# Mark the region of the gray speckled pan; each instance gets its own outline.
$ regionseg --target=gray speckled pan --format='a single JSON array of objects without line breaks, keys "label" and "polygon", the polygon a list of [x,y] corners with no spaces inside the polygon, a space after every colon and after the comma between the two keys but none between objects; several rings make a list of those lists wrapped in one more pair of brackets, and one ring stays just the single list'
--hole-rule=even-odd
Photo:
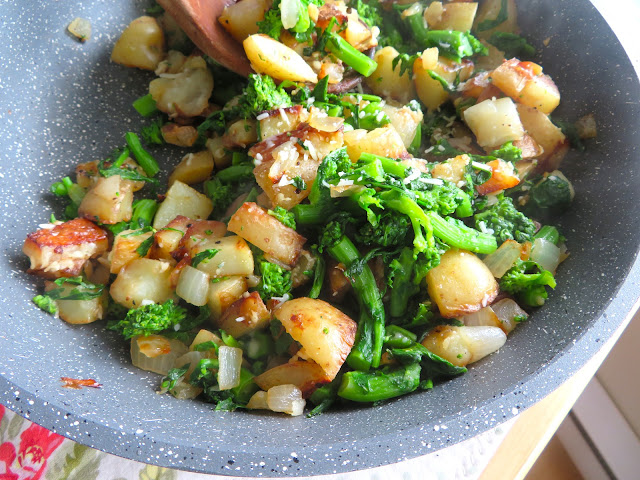
[{"label": "gray speckled pan", "polygon": [[[3,211],[0,221],[0,240],[4,254],[0,267],[0,401],[20,414],[79,443],[143,462],[203,472],[252,476],[292,476],[348,471],[381,465],[433,452],[498,425],[545,396],[586,362],[612,334],[633,307],[640,291],[640,263],[636,260],[640,239],[639,89],[636,76],[617,39],[587,0],[522,1],[520,22],[526,34],[541,51],[540,61],[559,85],[564,100],[556,115],[570,119],[595,111],[600,132],[586,153],[570,153],[563,169],[578,191],[571,213],[557,220],[572,252],[558,274],[558,286],[547,305],[514,332],[500,352],[474,365],[468,374],[432,389],[375,407],[336,411],[311,419],[242,412],[219,413],[205,403],[180,401],[155,394],[159,377],[133,368],[124,344],[99,323],[75,328],[38,311],[29,300],[39,290],[34,280],[24,273],[28,263],[20,252],[25,235],[59,209],[47,189],[51,183],[72,172],[75,163],[103,157],[122,142],[126,130],[138,130],[142,122],[130,102],[145,92],[151,75],[110,64],[109,53],[122,27],[142,12],[146,2],[127,0],[43,2],[0,2],[3,29],[0,56],[1,190]],[[94,36],[83,46],[66,35],[65,28],[76,15],[91,20]],[[104,388],[76,390],[61,389],[60,376],[96,379]],[[168,150],[157,154],[168,166],[177,163],[179,152]],[[548,48],[541,41],[550,37]]]}]

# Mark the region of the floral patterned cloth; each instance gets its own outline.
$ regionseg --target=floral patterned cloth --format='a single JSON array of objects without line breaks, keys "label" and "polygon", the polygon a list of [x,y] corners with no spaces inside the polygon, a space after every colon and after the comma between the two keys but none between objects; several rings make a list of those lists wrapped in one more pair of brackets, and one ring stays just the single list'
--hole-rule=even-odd
[{"label": "floral patterned cloth", "polygon": [[[241,480],[237,477],[223,477],[216,475],[204,475],[157,467],[118,457],[81,445],[30,422],[0,405],[0,480]],[[383,479],[424,480],[430,479],[467,480],[476,479],[485,467],[512,424],[508,423],[483,434],[443,450],[398,464],[353,473],[324,476],[307,477],[307,480],[379,480]]]}]

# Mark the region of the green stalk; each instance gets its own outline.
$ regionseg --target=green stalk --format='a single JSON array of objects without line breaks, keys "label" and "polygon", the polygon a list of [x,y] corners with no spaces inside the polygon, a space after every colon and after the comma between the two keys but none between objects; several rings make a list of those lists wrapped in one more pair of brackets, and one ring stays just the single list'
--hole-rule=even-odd
[{"label": "green stalk", "polygon": [[413,364],[391,370],[387,372],[379,371],[368,373],[355,371],[351,371],[344,374],[338,393],[340,397],[357,402],[375,402],[388,399],[409,393],[417,389],[420,383],[420,376],[421,368],[419,364],[415,363]]},{"label": "green stalk", "polygon": [[353,47],[345,40],[334,32],[328,32],[328,39],[325,48],[339,59],[359,73],[368,78],[377,68],[377,63],[373,60]]},{"label": "green stalk", "polygon": [[253,172],[253,165],[244,163],[246,164],[242,164],[232,165],[222,170],[215,175],[221,182],[225,183],[241,181],[246,179],[252,176]]},{"label": "green stalk", "polygon": [[[365,264],[360,272],[353,275],[351,279],[353,287],[358,295],[361,305],[361,317],[356,334],[356,341],[347,361],[352,368],[367,371],[372,365],[374,368],[379,366],[382,353],[382,347],[384,338],[385,318],[384,305],[373,274],[369,266]],[[355,261],[360,260],[360,253],[351,241],[344,234],[340,241],[328,248],[328,252],[335,259],[349,268]]]},{"label": "green stalk", "polygon": [[549,225],[544,225],[546,226],[541,227],[539,231],[534,235],[534,238],[540,238],[551,242],[557,245],[560,239],[560,234],[557,228]]},{"label": "green stalk", "polygon": [[142,199],[135,202],[133,208],[133,212],[131,220],[131,224],[134,225],[147,226],[152,224],[152,221],[159,207],[158,203],[154,200],[148,199]]},{"label": "green stalk", "polygon": [[421,10],[417,13],[406,17],[406,20],[411,30],[413,38],[416,40],[418,44],[425,48],[429,47],[428,31],[426,23],[424,19],[423,10]]},{"label": "green stalk", "polygon": [[417,340],[417,335],[407,330],[396,325],[390,325],[386,327],[385,334],[384,347],[389,349],[406,348],[411,347]]},{"label": "green stalk", "polygon": [[309,298],[318,298],[321,292],[325,275],[326,267],[326,263],[323,256],[319,255],[318,254],[317,259],[316,267],[314,273],[314,277],[311,289],[308,295]]},{"label": "green stalk", "polygon": [[477,253],[487,254],[491,253],[497,249],[497,242],[495,237],[491,235],[482,233],[468,227],[459,221],[454,223],[447,221],[435,212],[427,212],[426,214],[430,221],[435,236],[450,246],[466,250]]},{"label": "green stalk", "polygon": [[132,105],[138,113],[144,117],[148,117],[158,112],[155,100],[152,98],[151,94],[147,94],[135,100]]},{"label": "green stalk", "polygon": [[125,139],[138,164],[141,166],[148,177],[154,177],[160,170],[157,162],[142,146],[138,135],[133,132],[127,132],[125,135]]},{"label": "green stalk", "polygon": [[406,178],[406,172],[409,167],[393,159],[365,152],[363,152],[359,158],[359,162],[367,164],[373,163],[379,161],[385,173],[401,178]]},{"label": "green stalk", "polygon": [[395,272],[391,288],[389,307],[390,314],[394,317],[399,317],[406,314],[409,298],[416,293],[419,289],[412,281],[413,276],[414,254],[412,249],[405,247],[401,252],[399,258],[391,263]]}]

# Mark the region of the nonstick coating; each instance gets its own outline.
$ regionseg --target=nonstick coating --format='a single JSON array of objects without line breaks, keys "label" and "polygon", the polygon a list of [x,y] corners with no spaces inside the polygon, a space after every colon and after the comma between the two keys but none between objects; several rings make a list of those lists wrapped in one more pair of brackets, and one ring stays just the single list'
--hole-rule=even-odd
[{"label": "nonstick coating", "polygon": [[[558,286],[548,303],[514,331],[501,351],[472,366],[469,373],[432,389],[377,406],[331,412],[312,419],[246,412],[222,413],[199,401],[179,401],[168,395],[155,395],[160,377],[132,367],[125,344],[102,323],[73,327],[38,310],[29,300],[41,287],[24,272],[29,264],[20,251],[24,237],[61,208],[47,190],[51,183],[71,173],[76,163],[105,157],[113,148],[122,145],[125,131],[137,131],[144,122],[131,107],[131,102],[146,92],[151,75],[109,63],[110,51],[121,30],[147,6],[146,2],[129,0],[0,2],[0,16],[4,21],[0,54],[1,155],[0,186],[5,211],[0,218],[0,239],[5,256],[0,268],[2,291],[0,322],[0,401],[25,417],[82,444],[139,461],[193,471],[233,475],[293,476],[349,471],[386,464],[430,453],[492,428],[544,397],[591,358],[624,320],[638,299],[640,266],[636,258],[640,243],[639,106],[638,82],[630,62],[608,26],[587,0],[521,1],[520,25],[541,53],[539,60],[558,84],[564,100],[554,116],[571,120],[593,111],[598,121],[598,137],[584,153],[571,152],[562,169],[575,185],[576,199],[570,213],[557,220],[572,253],[558,273]],[[94,36],[85,44],[78,43],[64,32],[69,22],[77,16],[91,20]],[[75,390],[61,388],[60,376],[96,379],[104,388]],[[168,149],[156,152],[168,167],[179,162],[180,152]]]}]

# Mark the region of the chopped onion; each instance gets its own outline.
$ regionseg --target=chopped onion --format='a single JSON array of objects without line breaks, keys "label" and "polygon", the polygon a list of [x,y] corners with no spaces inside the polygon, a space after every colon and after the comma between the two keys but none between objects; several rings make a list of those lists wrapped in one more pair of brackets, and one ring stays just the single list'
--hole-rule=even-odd
[{"label": "chopped onion", "polygon": [[257,287],[261,280],[261,277],[256,275],[249,275],[247,276],[246,277],[247,285],[250,289],[251,288]]},{"label": "chopped onion", "polygon": [[319,131],[331,133],[336,132],[342,128],[344,124],[344,119],[339,117],[323,117],[313,116],[309,121],[309,125]]},{"label": "chopped onion", "polygon": [[505,298],[492,305],[492,308],[500,322],[500,326],[504,332],[508,334],[516,327],[519,322],[514,319],[524,316],[525,318],[529,316],[513,299]]},{"label": "chopped onion", "polygon": [[500,327],[500,322],[498,318],[494,312],[491,307],[485,307],[478,311],[470,314],[465,315],[459,319],[467,326],[487,326]]},{"label": "chopped onion", "polygon": [[364,190],[366,187],[359,185],[350,185],[333,185],[329,186],[331,198],[349,197]]},{"label": "chopped onion", "polygon": [[240,377],[242,361],[242,349],[233,347],[223,346],[219,348],[218,355],[219,362],[218,381],[220,390],[226,390],[237,387],[240,383]]},{"label": "chopped onion", "polygon": [[495,251],[487,256],[482,260],[496,278],[501,278],[515,263],[521,254],[521,245],[517,242],[513,240],[507,240]]},{"label": "chopped onion", "polygon": [[180,274],[176,289],[176,294],[190,304],[197,306],[204,306],[207,302],[207,297],[209,289],[209,276],[208,274],[190,266],[185,266]]},{"label": "chopped onion", "polygon": [[286,385],[280,385],[270,388],[267,393],[267,401],[269,409],[275,412],[283,412],[295,416],[302,414],[306,403],[302,397],[302,393],[300,389],[294,385],[288,384]]},{"label": "chopped onion", "polygon": [[485,326],[472,326],[468,327],[459,327],[459,333],[471,355],[469,363],[475,362],[496,351],[503,346],[507,338],[505,333],[499,327]]},{"label": "chopped onion", "polygon": [[299,13],[299,4],[298,0],[282,0],[280,5],[281,11],[281,18],[282,24],[285,29],[290,29],[294,27],[298,21]]},{"label": "chopped onion", "polygon": [[74,19],[70,23],[67,28],[69,33],[76,37],[80,42],[84,42],[90,39],[91,33],[91,25],[90,21],[79,17]]},{"label": "chopped onion", "polygon": [[168,339],[159,335],[151,335],[149,336],[140,336],[132,338],[131,343],[131,357],[133,365],[144,370],[166,375],[170,369],[174,367],[176,359],[186,353],[188,349],[180,340]]},{"label": "chopped onion", "polygon": [[267,402],[267,392],[263,391],[258,391],[253,395],[249,401],[246,406],[249,409],[261,409],[270,410]]},{"label": "chopped onion", "polygon": [[531,260],[539,264],[543,268],[555,274],[555,272],[560,262],[561,249],[553,243],[545,239],[538,238],[534,241],[530,257]]}]

